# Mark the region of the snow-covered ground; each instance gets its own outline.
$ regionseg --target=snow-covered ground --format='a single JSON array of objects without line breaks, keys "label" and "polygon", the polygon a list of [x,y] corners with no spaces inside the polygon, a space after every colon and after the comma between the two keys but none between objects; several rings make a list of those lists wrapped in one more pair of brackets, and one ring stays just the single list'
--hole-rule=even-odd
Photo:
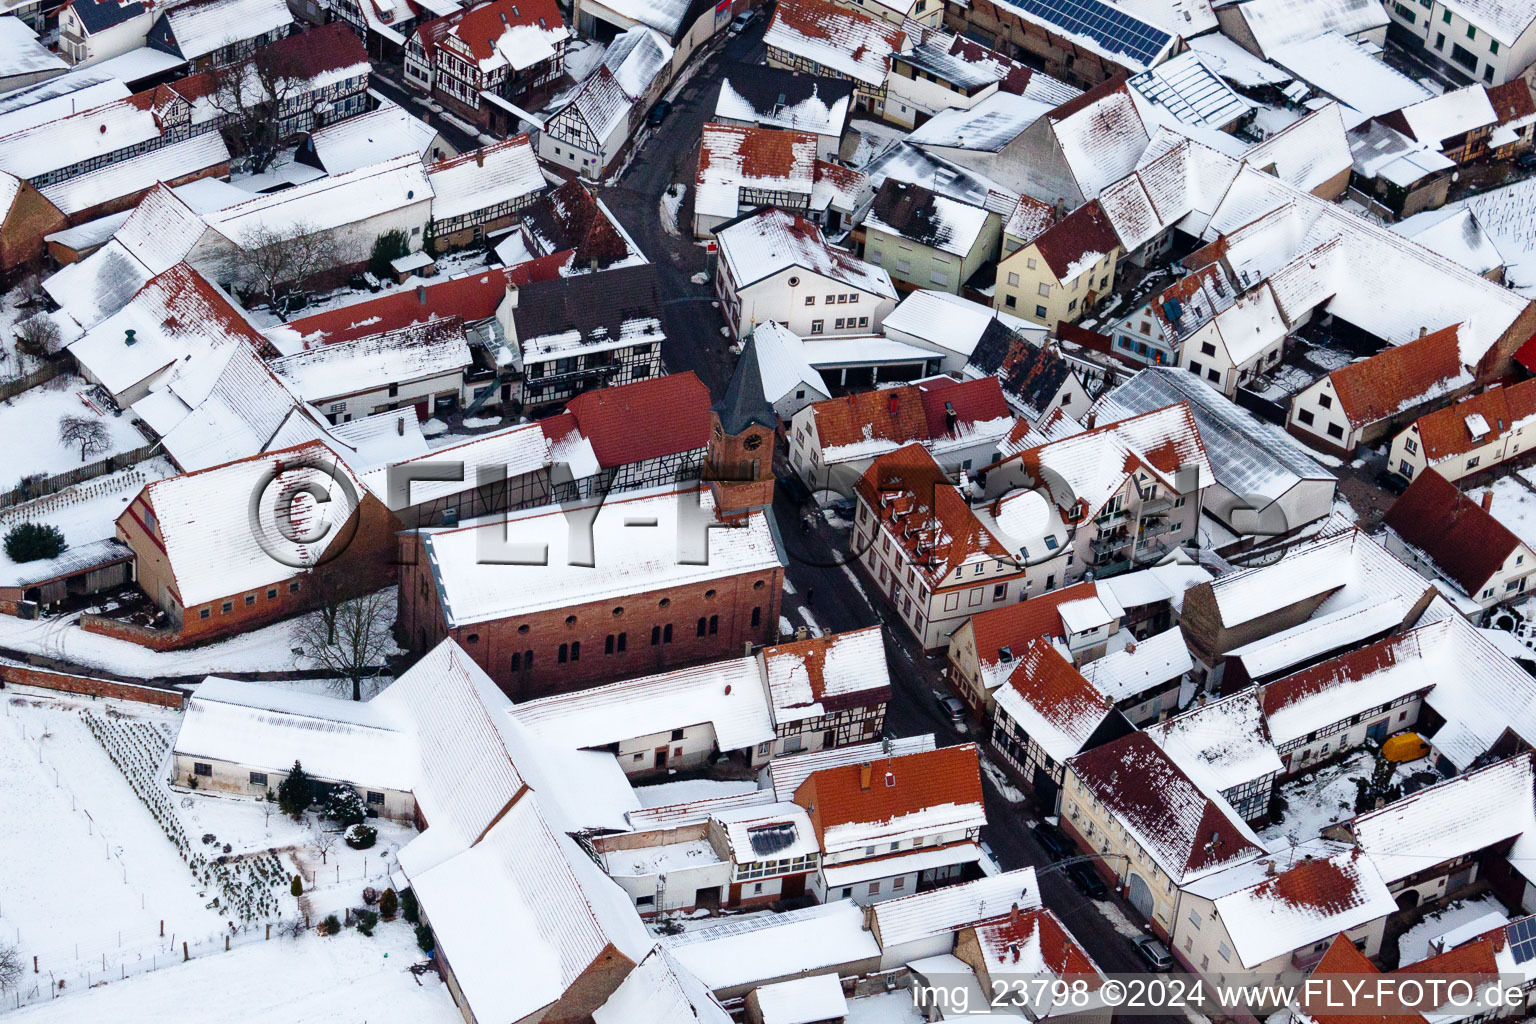
[{"label": "snow-covered ground", "polygon": [[176,966],[22,1009],[8,1018],[18,1024],[74,1024],[81,1021],[146,1021],[197,1020],[233,1024],[353,1024],[462,1024],[463,1019],[446,987],[430,972],[417,979],[407,969],[422,958],[410,926],[399,920],[380,924],[371,939],[349,929],[332,938],[310,932],[296,939],[281,937],[194,959]]},{"label": "snow-covered ground", "polygon": [[750,792],[759,788],[756,782],[748,781],[710,780],[701,779],[668,782],[636,787],[635,793],[642,807],[654,807]]},{"label": "snow-covered ground", "polygon": [[[370,300],[394,292],[413,290],[418,285],[425,285],[478,272],[489,265],[488,253],[484,249],[474,248],[442,256],[437,259],[437,276],[428,280],[412,275],[399,284],[392,279],[381,282],[380,290],[376,293],[363,288],[344,287],[314,298],[290,319],[296,319]],[[250,319],[262,329],[274,326],[282,322],[269,308],[259,307],[248,311]]]},{"label": "snow-covered ground", "polygon": [[1480,502],[1491,491],[1493,499],[1490,509],[1492,515],[1527,545],[1536,545],[1536,495],[1531,485],[1536,483],[1536,472],[1529,468],[1496,480],[1491,485],[1468,491],[1468,496]]},{"label": "snow-covered ground", "polygon": [[85,670],[97,668],[140,679],[247,671],[273,671],[314,668],[313,660],[293,654],[293,620],[283,621],[212,644],[181,650],[158,652],[121,639],[86,632],[78,626],[78,615],[28,620],[0,614],[0,646],[48,656],[81,666]]},{"label": "snow-covered ground", "polygon": [[887,992],[847,1001],[848,1013],[845,1019],[848,1024],[920,1024],[926,1019],[916,1007],[912,991],[899,989],[892,992]]},{"label": "snow-covered ground", "polygon": [[[1430,940],[1447,932],[1491,914],[1496,914],[1507,919],[1507,911],[1497,899],[1491,896],[1485,896],[1475,900],[1456,900],[1443,910],[1427,916],[1398,939],[1400,967],[1426,959],[1429,954],[1428,948]],[[1490,922],[1488,928],[1495,927],[1498,922]]]},{"label": "snow-covered ground", "polygon": [[[322,856],[319,838],[336,830],[312,815],[294,822],[265,800],[173,789],[168,785],[169,753],[181,712],[118,701],[93,701],[15,687],[8,690],[0,719],[0,813],[8,822],[27,821],[28,829],[0,829],[0,939],[17,942],[26,961],[38,957],[38,980],[65,980],[67,993],[179,963],[184,941],[194,957],[215,953],[238,958],[263,940],[266,921],[299,920],[301,907],[288,888],[295,873],[306,879],[306,902],[315,919],[362,905],[363,887],[384,888],[398,848],[417,834],[408,826],[378,820],[378,843],[364,852],[337,843]],[[235,950],[222,954],[225,935],[233,938]]]},{"label": "snow-covered ground", "polygon": [[[1267,849],[1283,848],[1292,840],[1300,842],[1317,837],[1323,828],[1355,816],[1356,779],[1370,781],[1376,760],[1369,751],[1361,750],[1345,760],[1333,763],[1285,783],[1278,788],[1288,805],[1281,823],[1271,825],[1257,832]],[[1430,767],[1427,758],[1395,766],[1393,781],[1399,785],[1416,773]]]},{"label": "snow-covered ground", "polygon": [[[15,486],[23,476],[38,474],[55,475],[101,459],[143,446],[147,441],[127,415],[114,416],[86,399],[91,386],[82,378],[66,374],[0,403],[0,435],[13,441],[0,448],[0,488],[7,489]],[[58,423],[65,416],[85,417],[101,422],[107,430],[108,447],[82,459],[80,445],[60,440]]]},{"label": "snow-covered ground", "polygon": [[[138,464],[133,467],[73,486],[57,493],[0,511],[0,534],[22,521],[43,522],[61,529],[69,546],[75,547],[114,536],[116,519],[146,484],[175,474],[175,468],[165,458],[155,458]],[[12,579],[16,566],[0,549],[0,582]]]}]

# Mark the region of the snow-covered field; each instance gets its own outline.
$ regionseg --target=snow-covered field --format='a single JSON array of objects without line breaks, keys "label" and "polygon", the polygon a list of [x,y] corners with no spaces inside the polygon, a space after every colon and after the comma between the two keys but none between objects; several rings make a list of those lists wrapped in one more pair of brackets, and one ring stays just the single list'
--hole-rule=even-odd
[{"label": "snow-covered field", "polygon": [[[56,475],[104,458],[140,447],[147,443],[128,415],[113,416],[88,403],[83,394],[91,389],[83,378],[66,374],[0,403],[0,436],[15,439],[25,438],[27,443],[10,443],[0,448],[0,488],[10,489],[24,476],[36,474]],[[59,440],[58,421],[65,416],[80,416],[100,421],[107,429],[109,444],[106,450],[92,453],[82,460],[80,446]]]},{"label": "snow-covered field", "polygon": [[81,1021],[212,1021],[228,1024],[462,1024],[462,1018],[447,989],[431,972],[418,980],[408,972],[409,965],[422,959],[409,924],[400,921],[380,924],[371,939],[349,929],[334,937],[321,937],[312,932],[296,939],[281,937],[198,958],[176,966],[13,1012],[8,1019],[19,1024],[74,1024]]}]

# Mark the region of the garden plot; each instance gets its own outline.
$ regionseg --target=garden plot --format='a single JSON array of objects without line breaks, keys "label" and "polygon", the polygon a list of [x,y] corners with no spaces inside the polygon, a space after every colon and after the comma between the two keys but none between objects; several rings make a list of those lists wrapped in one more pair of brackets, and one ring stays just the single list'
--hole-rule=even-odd
[{"label": "garden plot", "polygon": [[[1280,785],[1278,790],[1288,803],[1283,820],[1258,831],[1265,848],[1275,849],[1294,841],[1301,842],[1314,838],[1326,827],[1355,816],[1356,779],[1371,780],[1376,758],[1370,751],[1360,750],[1347,759],[1329,764]],[[1401,785],[1412,775],[1427,768],[1427,759],[1396,766],[1391,783]]]},{"label": "garden plot", "polygon": [[[28,439],[26,444],[12,443],[0,448],[0,488],[10,489],[24,477],[37,474],[55,475],[146,445],[146,439],[135,427],[131,417],[111,414],[89,396],[92,387],[82,378],[66,374],[0,403],[0,436]],[[58,424],[61,418],[83,417],[100,423],[105,430],[105,447],[89,452],[83,459],[80,444],[60,441]]]}]

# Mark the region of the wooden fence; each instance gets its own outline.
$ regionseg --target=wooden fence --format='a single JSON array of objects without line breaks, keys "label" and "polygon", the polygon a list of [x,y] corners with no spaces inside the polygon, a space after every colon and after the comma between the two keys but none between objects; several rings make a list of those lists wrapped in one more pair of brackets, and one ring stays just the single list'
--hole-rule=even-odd
[{"label": "wooden fence", "polygon": [[0,492],[0,508],[5,508],[55,493],[66,488],[134,465],[159,453],[161,445],[156,441],[125,452],[117,453],[104,459],[56,475],[32,478],[6,492]]}]

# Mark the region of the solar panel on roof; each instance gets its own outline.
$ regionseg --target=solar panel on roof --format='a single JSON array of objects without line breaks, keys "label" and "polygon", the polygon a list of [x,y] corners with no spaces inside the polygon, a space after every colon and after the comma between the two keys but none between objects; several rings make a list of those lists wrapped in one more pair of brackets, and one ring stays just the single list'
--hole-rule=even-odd
[{"label": "solar panel on roof", "polygon": [[771,855],[789,847],[796,841],[796,826],[792,823],[782,823],[748,829],[748,838],[754,853],[760,857]]},{"label": "solar panel on roof", "polygon": [[1536,958],[1536,918],[1529,917],[1512,923],[1506,928],[1506,935],[1510,943],[1512,955],[1516,963],[1524,963]]},{"label": "solar panel on roof", "polygon": [[1064,30],[1096,39],[1107,51],[1124,53],[1144,64],[1150,64],[1167,45],[1171,38],[1169,34],[1098,0],[1004,0],[1008,4]]}]

